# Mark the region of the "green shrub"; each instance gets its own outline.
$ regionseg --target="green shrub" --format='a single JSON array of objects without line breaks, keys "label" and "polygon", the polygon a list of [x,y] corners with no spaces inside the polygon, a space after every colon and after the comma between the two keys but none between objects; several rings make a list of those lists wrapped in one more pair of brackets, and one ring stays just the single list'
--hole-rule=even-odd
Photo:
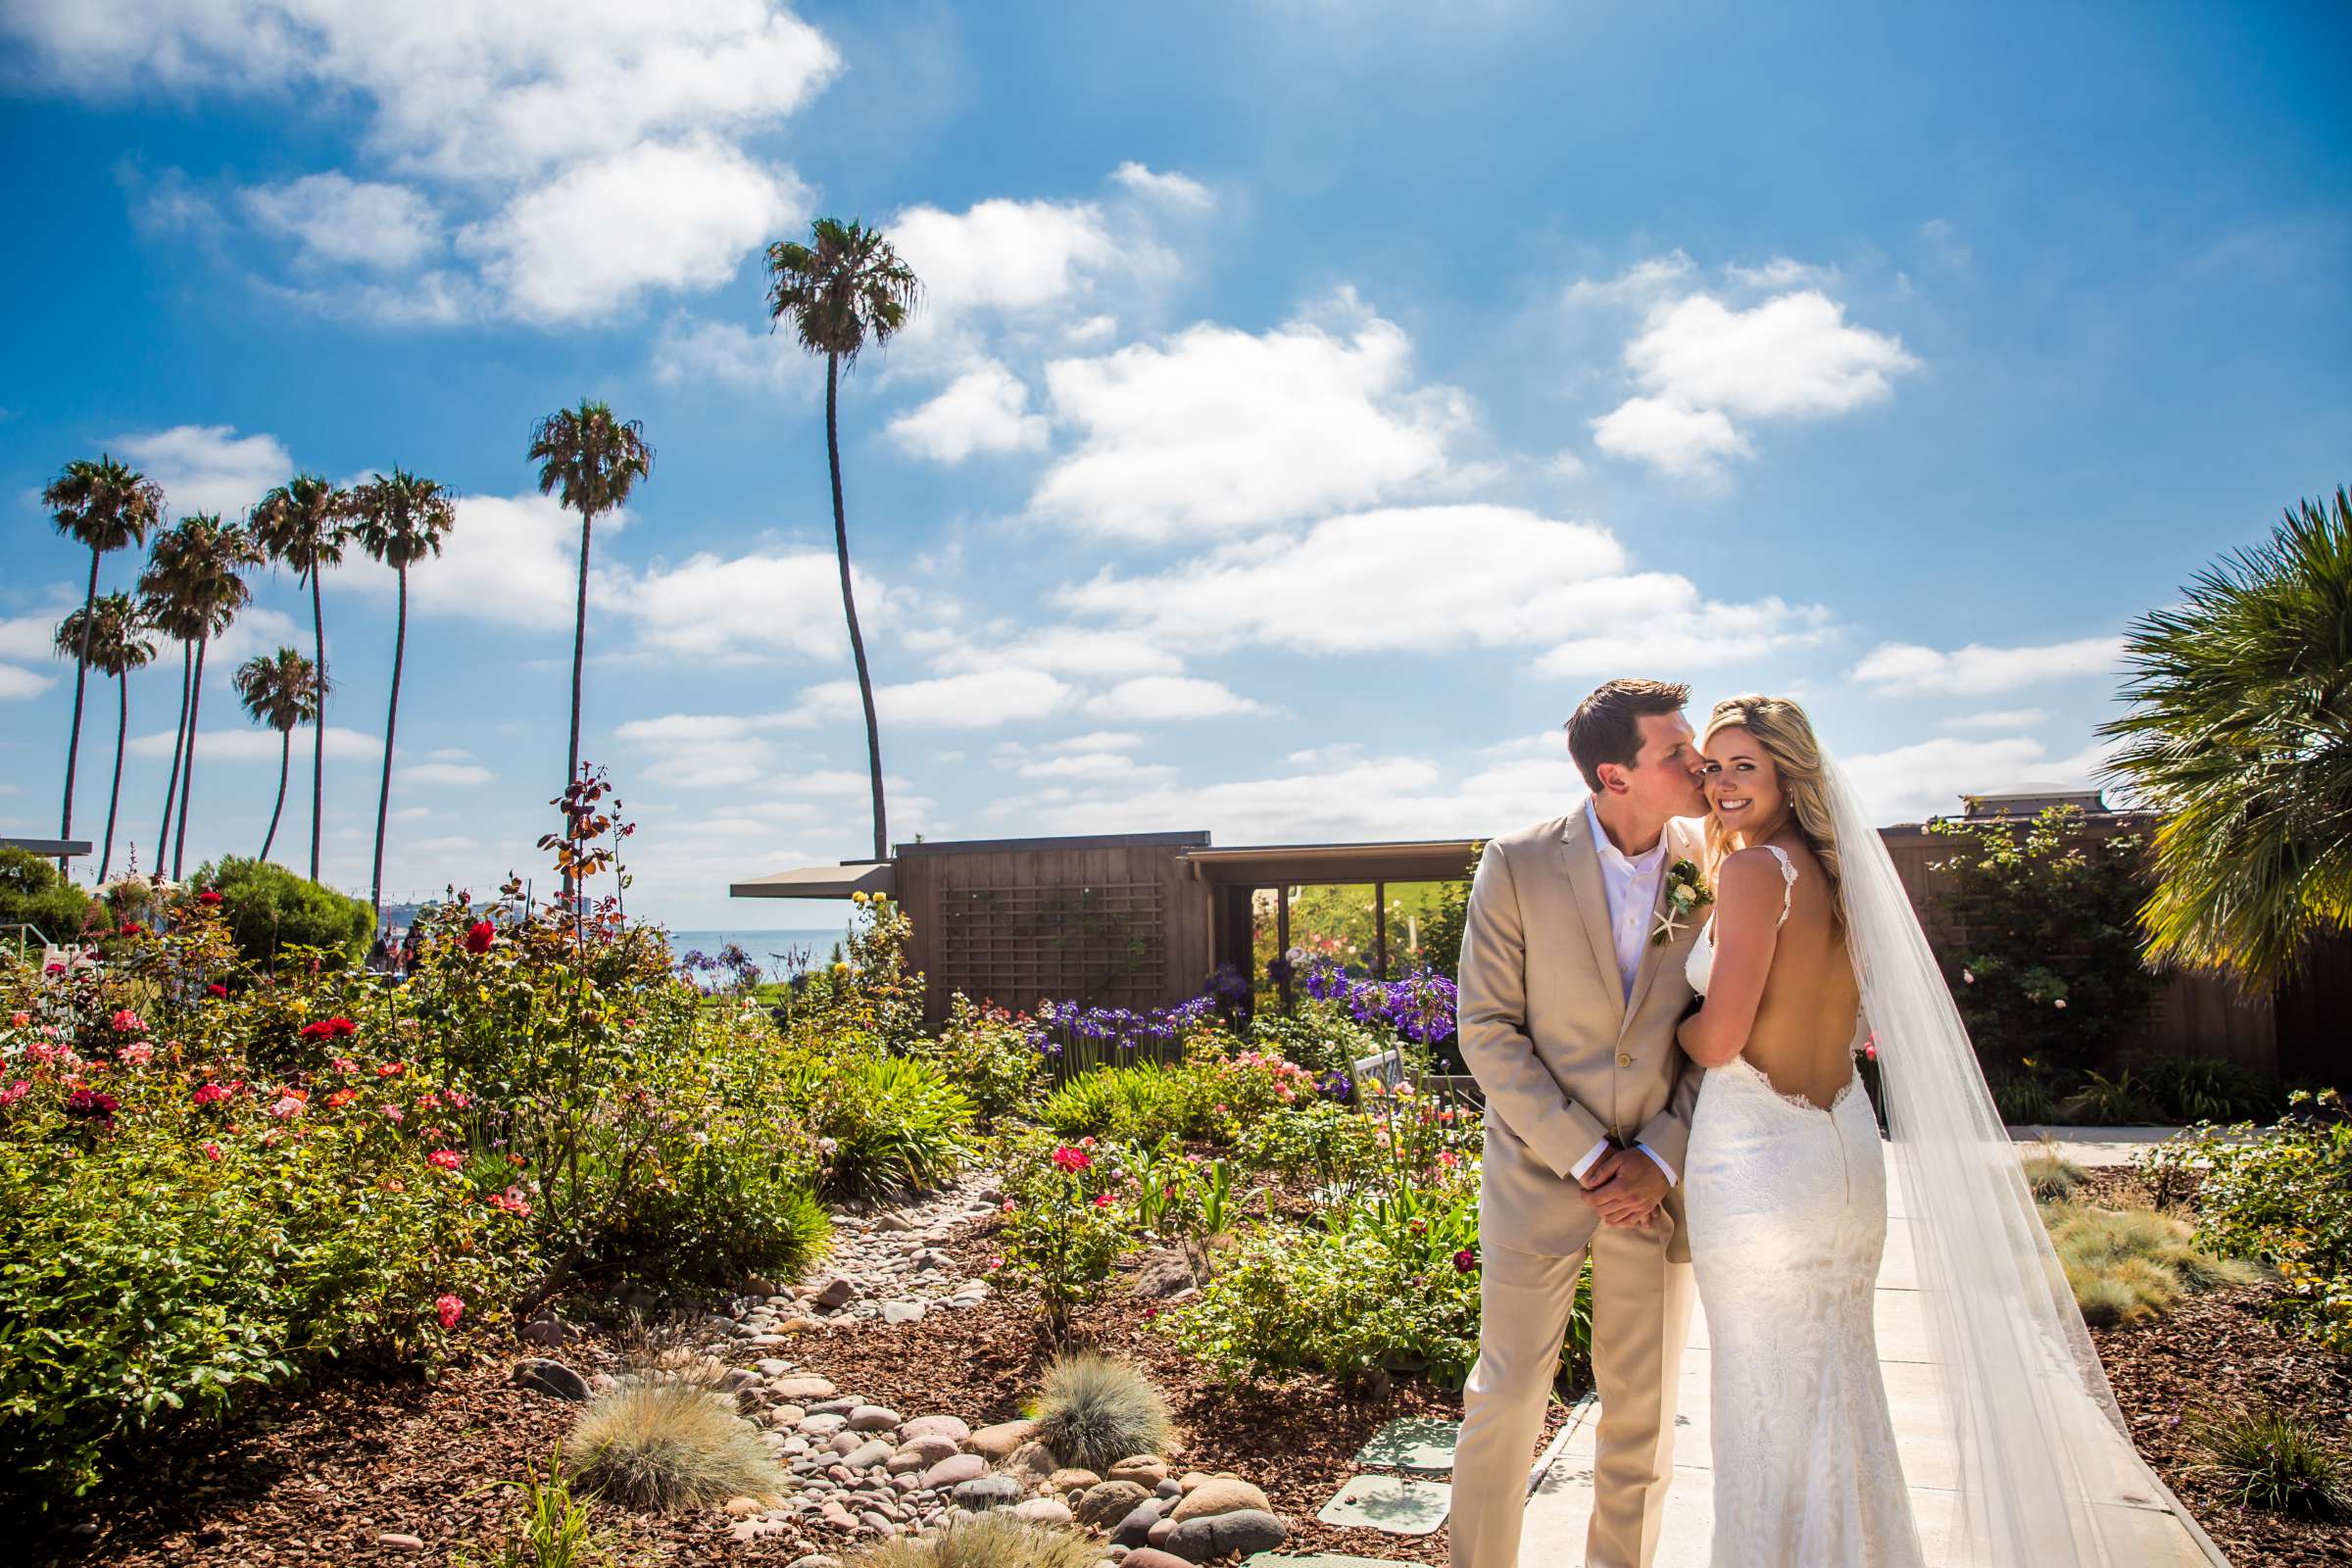
[{"label": "green shrub", "polygon": [[920,1537],[892,1537],[860,1547],[847,1559],[846,1568],[1090,1568],[1101,1559],[1101,1545],[1092,1538],[1074,1531],[1032,1525],[1003,1510],[993,1510]]},{"label": "green shrub", "polygon": [[577,1420],[568,1439],[581,1488],[633,1509],[671,1513],[711,1506],[740,1494],[773,1502],[786,1490],[786,1477],[760,1440],[760,1431],[737,1413],[735,1399],[694,1379],[640,1373],[627,1376],[590,1401]]},{"label": "green shrub", "polygon": [[2045,1125],[2058,1122],[2061,1114],[2061,1101],[2056,1089],[2045,1076],[2032,1070],[2030,1063],[2026,1070],[2016,1072],[1992,1084],[1992,1097],[2003,1121],[2009,1125]]},{"label": "green shrub", "polygon": [[2286,1322],[2338,1351],[2352,1351],[2352,1132],[2338,1092],[2290,1094],[2290,1114],[2268,1129],[2192,1127],[2142,1156],[2140,1164],[2160,1191],[2194,1187],[2200,1243],[2229,1255],[2262,1259],[2276,1266],[2284,1290],[2278,1308]]},{"label": "green shrub", "polygon": [[191,882],[222,895],[221,910],[240,954],[259,966],[270,967],[284,950],[297,947],[314,948],[354,962],[364,957],[374,930],[373,913],[366,901],[351,898],[273,863],[235,856],[199,866]]},{"label": "green shrub", "polygon": [[966,1157],[974,1105],[964,1092],[929,1063],[899,1056],[862,1054],[836,1064],[816,1100],[811,1120],[814,1132],[833,1146],[826,1161],[825,1186],[838,1195],[867,1197],[934,1189],[953,1179]]},{"label": "green shrub", "polygon": [[[0,929],[20,924],[30,925],[50,941],[62,943],[75,941],[93,912],[91,898],[58,871],[55,862],[19,848],[0,847]],[[17,932],[4,933],[13,952]]]},{"label": "green shrub", "polygon": [[[607,1568],[615,1561],[612,1534],[594,1524],[590,1505],[572,1495],[570,1478],[564,1473],[560,1445],[544,1478],[535,1472],[519,1483],[506,1483],[524,1493],[523,1503],[507,1539],[488,1557],[483,1568]],[[452,1559],[452,1568],[472,1568],[471,1558],[462,1551]]]},{"label": "green shrub", "polygon": [[770,1116],[728,1108],[685,1138],[665,1178],[645,1187],[632,1204],[627,1224],[605,1256],[633,1279],[667,1285],[730,1286],[752,1273],[790,1279],[804,1274],[831,1244],[831,1221],[813,1192],[812,1151]]},{"label": "green shrub", "polygon": [[994,1004],[976,1004],[959,992],[951,997],[950,1015],[936,1038],[916,1046],[916,1052],[969,1093],[982,1115],[994,1120],[1031,1102],[1044,1080],[1044,1058],[1024,1018]]},{"label": "green shrub", "polygon": [[1288,1017],[1272,1010],[1253,1015],[1245,1036],[1250,1048],[1293,1062],[1317,1075],[1333,1071],[1351,1074],[1353,1061],[1396,1048],[1397,1040],[1392,1031],[1367,1027],[1331,1003],[1303,1000]]},{"label": "green shrub", "polygon": [[2120,1071],[2111,1079],[2095,1071],[2084,1073],[2082,1085],[2064,1101],[2061,1114],[2080,1124],[2101,1126],[2135,1125],[2149,1122],[2162,1113],[2142,1081],[2127,1068]]},{"label": "green shrub", "polygon": [[1042,1121],[1066,1138],[1093,1136],[1153,1143],[1162,1137],[1197,1138],[1209,1136],[1216,1127],[1217,1085],[1201,1068],[1146,1063],[1128,1067],[1100,1067],[1074,1077],[1047,1097],[1039,1112]]},{"label": "green shrub", "polygon": [[1309,1179],[1324,1187],[1364,1179],[1382,1159],[1375,1144],[1376,1119],[1330,1100],[1312,1103],[1282,1107],[1243,1130],[1235,1148],[1236,1157],[1250,1167],[1273,1170],[1287,1177]]},{"label": "green shrub", "polygon": [[2199,1467],[2222,1481],[2241,1506],[2325,1521],[2352,1515],[2352,1467],[2316,1427],[2277,1408],[2226,1407],[2201,1411],[2192,1420],[2190,1435],[2205,1456]]},{"label": "green shrub", "polygon": [[1035,1437],[1063,1465],[1104,1472],[1121,1459],[1145,1453],[1164,1454],[1175,1434],[1165,1399],[1137,1367],[1089,1350],[1058,1357],[1047,1369],[1031,1414],[1037,1423]]},{"label": "green shrub", "polygon": [[2167,1120],[2183,1123],[2205,1122],[2233,1123],[2277,1114],[2284,1108],[2284,1096],[2276,1083],[2225,1059],[2213,1057],[2161,1058],[2142,1067],[2141,1080],[2147,1095]]},{"label": "green shrub", "polygon": [[2145,1209],[2110,1209],[2060,1201],[2044,1206],[2043,1220],[2086,1322],[2101,1326],[2140,1322],[2169,1313],[2183,1295],[2224,1285],[2247,1283],[2259,1275],[2253,1266],[2197,1249],[2192,1226],[2172,1216]]},{"label": "green shrub", "polygon": [[1007,1212],[998,1237],[1003,1261],[998,1271],[1002,1283],[1036,1291],[1049,1334],[1057,1339],[1066,1332],[1073,1310],[1099,1298],[1116,1261],[1135,1248],[1136,1213],[1114,1194],[1115,1169],[1098,1161],[1091,1150],[1023,1140],[1013,1151],[1006,1164]]}]

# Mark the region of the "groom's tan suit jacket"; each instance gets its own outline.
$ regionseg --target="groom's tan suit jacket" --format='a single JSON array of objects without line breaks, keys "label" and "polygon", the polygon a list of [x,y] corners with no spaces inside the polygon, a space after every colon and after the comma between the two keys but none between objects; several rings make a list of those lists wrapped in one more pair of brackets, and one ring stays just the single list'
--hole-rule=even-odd
[{"label": "groom's tan suit jacket", "polygon": [[[1481,1219],[1482,1242],[1525,1252],[1566,1257],[1589,1246],[1599,1223],[1571,1171],[1603,1139],[1647,1146],[1677,1174],[1664,1204],[1673,1226],[1668,1259],[1688,1261],[1680,1181],[1701,1073],[1680,1051],[1675,1031],[1691,998],[1684,963],[1705,911],[1683,918],[1663,943],[1643,938],[1640,967],[1628,997],[1620,976],[1599,861],[1587,819],[1588,808],[1487,842],[1475,873],[1458,967],[1457,1023],[1461,1053],[1487,1098]],[[1703,849],[1696,820],[1673,820],[1650,920],[1663,914],[1677,860],[1700,861]]]}]

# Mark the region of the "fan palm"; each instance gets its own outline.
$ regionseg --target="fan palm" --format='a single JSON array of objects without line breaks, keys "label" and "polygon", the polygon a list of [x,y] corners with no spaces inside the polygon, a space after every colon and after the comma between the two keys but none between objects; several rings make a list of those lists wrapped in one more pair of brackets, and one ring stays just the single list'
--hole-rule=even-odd
[{"label": "fan palm", "polygon": [[418,561],[441,553],[443,539],[456,521],[455,501],[439,483],[395,467],[389,478],[379,473],[353,493],[354,536],[371,559],[393,567],[398,575],[395,656],[392,670],[370,882],[370,909],[380,914],[383,854],[405,642],[409,567]]},{"label": "fan palm", "polygon": [[[561,489],[561,505],[579,514],[581,524],[566,775],[562,798],[566,798],[579,773],[579,745],[587,593],[593,522],[598,514],[624,507],[637,482],[649,475],[654,453],[644,440],[641,420],[618,421],[608,404],[584,399],[576,409],[562,410],[537,422],[526,457],[541,464],[538,482],[543,495]],[[567,907],[572,894],[572,878],[567,868],[563,886]]]},{"label": "fan palm", "polygon": [[288,484],[271,489],[253,511],[250,523],[269,558],[294,568],[300,581],[307,581],[314,610],[314,660],[318,711],[309,717],[314,726],[313,792],[309,874],[314,883],[319,876],[323,789],[324,700],[330,690],[324,647],[320,571],[325,567],[339,564],[350,534],[351,494],[316,474],[297,474]]},{"label": "fan palm", "polygon": [[127,674],[150,663],[157,650],[152,631],[137,601],[121,592],[98,597],[67,616],[56,633],[56,648],[61,658],[70,654],[117,680],[119,692],[118,739],[98,878],[103,883],[111,867],[111,847],[115,832],[127,726]]},{"label": "fan palm", "polygon": [[167,828],[172,844],[172,879],[181,877],[187,826],[191,812],[192,783],[206,653],[211,639],[226,630],[252,598],[241,573],[263,563],[261,549],[243,525],[224,523],[218,513],[184,515],[172,531],[159,537],[147,574],[142,574],[141,590],[164,603],[156,623],[194,649],[183,686],[183,718],[176,764],[177,815],[174,827],[168,794]]},{"label": "fan palm", "polygon": [[841,588],[865,722],[873,816],[874,859],[887,858],[888,847],[882,769],[874,696],[854,599],[839,450],[837,406],[840,375],[868,344],[882,345],[903,326],[919,296],[920,283],[877,229],[821,218],[812,224],[811,245],[780,240],[768,249],[770,324],[789,319],[803,348],[826,359],[826,436]]},{"label": "fan palm", "polygon": [[2180,605],[2148,612],[2128,629],[2126,697],[2134,708],[2101,731],[2124,742],[2107,772],[2166,814],[2153,842],[2158,884],[2141,911],[2153,957],[2230,968],[2251,984],[2275,984],[2298,970],[2314,936],[2352,927],[2352,493],[2339,487],[2331,505],[2306,501],[2287,513],[2268,543],[2224,557],[2190,583]]},{"label": "fan palm", "polygon": [[[97,597],[97,583],[102,557],[117,550],[145,545],[150,530],[158,525],[164,503],[161,487],[104,453],[99,460],[74,460],[41,494],[59,533],[88,547],[92,554],[80,628],[86,634],[96,630],[89,609]],[[90,653],[85,641],[74,648],[76,673],[61,816],[60,838],[71,838],[79,734]],[[67,858],[60,856],[60,870],[67,869]]]},{"label": "fan palm", "polygon": [[299,724],[318,722],[323,692],[314,663],[295,649],[283,646],[273,655],[257,655],[238,667],[232,679],[248,714],[257,722],[275,728],[281,732],[281,768],[275,803],[260,858],[267,861],[282,812],[290,768],[291,734]]}]

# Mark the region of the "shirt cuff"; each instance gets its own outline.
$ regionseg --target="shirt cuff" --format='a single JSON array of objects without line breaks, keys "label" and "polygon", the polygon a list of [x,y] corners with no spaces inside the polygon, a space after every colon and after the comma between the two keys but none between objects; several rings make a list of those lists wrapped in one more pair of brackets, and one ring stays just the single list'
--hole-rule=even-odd
[{"label": "shirt cuff", "polygon": [[1570,1176],[1581,1182],[1592,1167],[1611,1147],[1610,1141],[1605,1138],[1598,1143],[1571,1168]]},{"label": "shirt cuff", "polygon": [[1655,1163],[1664,1174],[1670,1188],[1678,1184],[1679,1178],[1674,1168],[1659,1154],[1644,1143],[1635,1145]]}]

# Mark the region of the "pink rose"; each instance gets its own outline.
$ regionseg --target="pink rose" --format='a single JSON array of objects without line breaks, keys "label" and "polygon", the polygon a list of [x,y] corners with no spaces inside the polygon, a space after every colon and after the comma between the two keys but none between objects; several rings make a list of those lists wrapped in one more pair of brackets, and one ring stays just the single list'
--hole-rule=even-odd
[{"label": "pink rose", "polygon": [[446,1331],[454,1328],[463,1314],[464,1304],[461,1298],[455,1295],[443,1294],[436,1298],[435,1305],[440,1326]]},{"label": "pink rose", "polygon": [[217,1142],[208,1142],[200,1147],[209,1160],[218,1161],[223,1157],[222,1150]]},{"label": "pink rose", "polygon": [[155,1052],[152,1045],[142,1041],[122,1047],[117,1053],[118,1059],[134,1066],[142,1066],[151,1061]]},{"label": "pink rose", "polygon": [[465,1156],[458,1151],[447,1149],[435,1151],[428,1154],[428,1162],[440,1169],[448,1171],[456,1171],[464,1165]]},{"label": "pink rose", "polygon": [[30,1015],[27,1011],[18,1010],[12,1012],[10,1016],[11,1027],[24,1028],[28,1026],[30,1022]]},{"label": "pink rose", "polygon": [[387,1119],[396,1124],[403,1120],[403,1111],[399,1105],[388,1104],[382,1107],[383,1113]]},{"label": "pink rose", "polygon": [[114,1013],[110,1021],[111,1026],[117,1033],[143,1033],[146,1027],[136,1012],[128,1008],[122,1008]]}]

